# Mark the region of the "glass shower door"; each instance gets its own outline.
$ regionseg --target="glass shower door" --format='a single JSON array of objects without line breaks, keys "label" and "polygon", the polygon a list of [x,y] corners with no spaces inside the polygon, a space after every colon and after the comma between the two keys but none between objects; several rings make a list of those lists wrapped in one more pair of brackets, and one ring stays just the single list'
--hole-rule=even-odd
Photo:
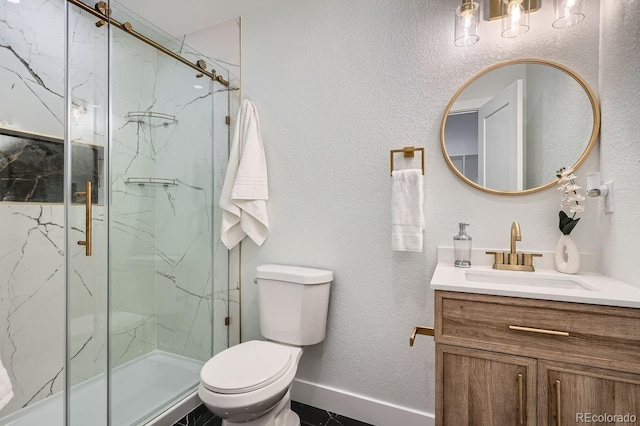
[{"label": "glass shower door", "polygon": [[198,384],[200,367],[212,356],[213,246],[212,242],[213,160],[212,116],[213,110],[212,81],[196,77],[196,71],[124,32],[114,31],[112,38],[112,129],[110,228],[110,332],[111,416],[113,425],[140,424]]},{"label": "glass shower door", "polygon": [[65,192],[67,264],[66,325],[67,330],[65,379],[66,424],[76,426],[106,426],[108,421],[107,380],[107,279],[107,252],[108,188],[107,184],[109,112],[108,90],[109,74],[109,26],[97,28],[95,17],[67,3],[67,46],[66,65],[67,73],[66,96],[67,119],[65,141]]}]

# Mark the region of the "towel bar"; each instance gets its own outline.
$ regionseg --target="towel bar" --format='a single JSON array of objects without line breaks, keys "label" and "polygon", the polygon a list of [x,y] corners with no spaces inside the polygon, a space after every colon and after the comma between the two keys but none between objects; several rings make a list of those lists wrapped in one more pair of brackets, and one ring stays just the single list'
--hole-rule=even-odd
[{"label": "towel bar", "polygon": [[408,146],[401,149],[390,150],[390,171],[392,175],[394,168],[394,153],[398,153],[402,152],[405,158],[409,158],[414,157],[416,151],[421,151],[421,163],[422,175],[426,174],[425,173],[424,156],[424,148],[416,148],[412,146]]}]

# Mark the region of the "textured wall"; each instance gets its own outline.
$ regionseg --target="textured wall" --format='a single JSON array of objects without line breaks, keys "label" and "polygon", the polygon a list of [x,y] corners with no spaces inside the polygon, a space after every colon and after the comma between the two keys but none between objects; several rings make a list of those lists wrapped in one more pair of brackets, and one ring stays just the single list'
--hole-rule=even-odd
[{"label": "textured wall", "polygon": [[[282,7],[243,17],[243,94],[258,105],[269,164],[271,235],[261,249],[250,243],[243,244],[243,339],[259,338],[254,272],[258,264],[273,262],[315,266],[335,270],[326,341],[304,352],[298,378],[422,411],[434,412],[434,347],[429,339],[420,339],[412,349],[406,344],[413,324],[433,324],[433,296],[428,284],[436,263],[437,245],[451,246],[459,220],[468,222],[475,247],[507,247],[511,221],[520,220],[523,236],[521,249],[552,250],[559,236],[557,228],[558,192],[554,189],[523,197],[504,197],[485,194],[467,186],[449,171],[439,148],[439,125],[446,105],[459,86],[477,72],[494,63],[520,57],[536,57],[563,63],[584,77],[594,90],[598,89],[598,55],[599,5],[591,0],[587,5],[587,18],[580,26],[563,31],[553,29],[549,2],[531,16],[532,29],[525,36],[511,40],[499,37],[500,22],[482,22],[480,43],[469,48],[458,48],[453,45],[453,3],[445,0],[408,0],[401,3],[380,0],[326,1],[299,0]],[[397,253],[390,251],[389,150],[409,145],[426,147],[425,206],[426,227],[424,253]],[[582,251],[597,252],[599,247],[596,209],[589,209],[573,234]],[[579,174],[598,168],[597,149]]]},{"label": "textured wall", "polygon": [[632,0],[623,0],[615,2],[603,1],[601,15],[601,70],[600,77],[602,116],[601,139],[601,164],[604,181],[614,180],[615,189],[614,193],[615,211],[612,215],[600,215],[603,246],[603,256],[604,272],[618,279],[640,286],[640,264],[634,260],[638,258],[637,247],[640,240],[640,222],[637,215],[640,210],[640,198],[636,187],[640,176],[640,139],[638,135],[638,120],[640,116],[640,59],[638,43],[640,39],[640,2]]}]

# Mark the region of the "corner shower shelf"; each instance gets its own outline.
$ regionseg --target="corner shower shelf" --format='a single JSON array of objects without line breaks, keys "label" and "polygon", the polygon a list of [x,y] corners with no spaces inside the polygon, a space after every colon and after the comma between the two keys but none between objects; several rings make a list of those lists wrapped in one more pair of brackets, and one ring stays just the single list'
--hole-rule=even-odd
[{"label": "corner shower shelf", "polygon": [[178,121],[174,115],[167,114],[158,112],[148,111],[136,111],[132,112],[129,112],[126,117],[128,122],[148,123],[149,124],[160,122],[160,124],[166,127],[171,124],[176,124]]},{"label": "corner shower shelf", "polygon": [[166,187],[169,186],[177,186],[178,184],[177,179],[173,178],[164,178],[142,177],[130,177],[126,179],[125,183],[130,184],[136,184],[140,186],[143,186],[148,184],[153,185],[162,185]]}]

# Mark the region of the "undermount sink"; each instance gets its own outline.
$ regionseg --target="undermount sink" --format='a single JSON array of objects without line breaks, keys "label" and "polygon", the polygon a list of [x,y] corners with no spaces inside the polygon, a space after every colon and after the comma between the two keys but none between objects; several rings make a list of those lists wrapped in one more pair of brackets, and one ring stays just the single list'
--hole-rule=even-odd
[{"label": "undermount sink", "polygon": [[538,275],[532,276],[526,276],[527,272],[519,272],[515,274],[507,273],[500,271],[466,271],[465,275],[466,281],[476,282],[500,284],[519,285],[535,287],[581,290],[592,291],[597,291],[597,289],[590,286],[580,280],[569,277],[562,277]]}]

